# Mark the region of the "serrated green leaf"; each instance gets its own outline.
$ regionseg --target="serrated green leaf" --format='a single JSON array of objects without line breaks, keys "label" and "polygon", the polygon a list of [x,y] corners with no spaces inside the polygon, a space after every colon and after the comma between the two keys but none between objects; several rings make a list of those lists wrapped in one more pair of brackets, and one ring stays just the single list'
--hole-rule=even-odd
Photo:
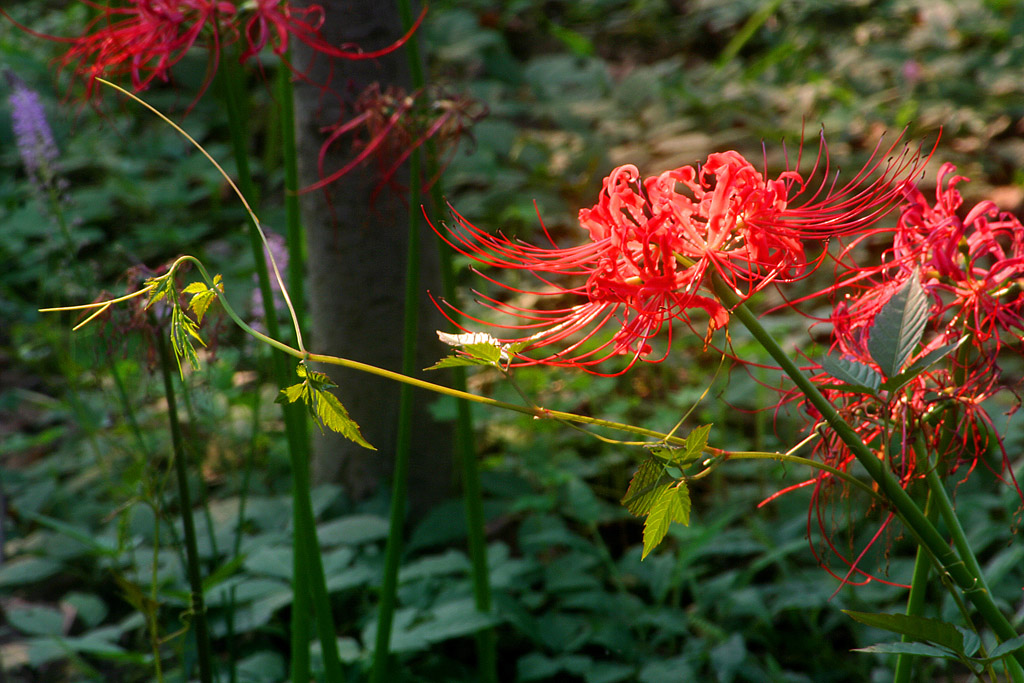
[{"label": "serrated green leaf", "polygon": [[663,445],[652,446],[648,447],[651,453],[656,457],[678,466],[685,465],[699,458],[706,448],[709,434],[712,424],[698,427],[691,431],[684,441],[684,445],[680,447]]},{"label": "serrated green leaf", "polygon": [[321,391],[337,387],[337,385],[326,373],[306,369],[305,379],[312,389]]},{"label": "serrated green leaf", "polygon": [[664,468],[656,458],[649,458],[641,462],[630,483],[626,493],[621,501],[630,513],[638,517],[648,514],[656,497],[656,490],[659,479],[663,476]]},{"label": "serrated green leaf", "polygon": [[642,560],[664,539],[672,522],[688,525],[691,506],[691,502],[685,481],[679,481],[674,484],[668,483],[657,489],[656,497],[644,524]]},{"label": "serrated green leaf", "polygon": [[497,363],[502,359],[502,349],[495,343],[476,343],[474,344],[468,344],[463,347],[462,353],[468,357],[482,360],[492,364]]},{"label": "serrated green leaf", "polygon": [[306,387],[305,383],[299,383],[280,390],[279,394],[275,400],[276,403],[293,403],[297,401],[302,397]]},{"label": "serrated green leaf", "polygon": [[434,370],[453,367],[482,366],[493,366],[493,363],[475,358],[472,358],[456,354],[445,357],[433,365],[424,369],[427,370]]},{"label": "serrated green leaf", "polygon": [[901,614],[867,613],[848,610],[843,610],[848,616],[861,623],[886,630],[906,636],[917,642],[931,642],[944,647],[958,654],[964,654],[963,636],[953,624],[930,618]]},{"label": "serrated green leaf", "polygon": [[339,399],[327,390],[313,388],[308,395],[313,404],[316,416],[323,426],[341,434],[350,440],[370,450],[376,450],[362,435],[358,425],[349,415]]},{"label": "serrated green leaf", "polygon": [[174,287],[173,279],[168,272],[166,275],[154,278],[150,278],[144,281],[145,286],[153,286],[147,298],[144,308],[147,309],[162,299],[166,298],[172,301],[176,299],[176,293]]},{"label": "serrated green leaf", "polygon": [[915,348],[920,342],[927,322],[930,306],[928,298],[915,272],[901,288],[890,299],[877,314],[869,333],[868,348],[870,355],[888,379],[898,375]]},{"label": "serrated green leaf", "polygon": [[223,287],[221,283],[221,277],[219,274],[214,277],[214,287],[210,288],[203,281],[192,282],[181,291],[185,294],[192,294],[189,305],[190,309],[194,311],[200,324],[211,303],[217,298],[218,291],[223,291]]},{"label": "serrated green leaf", "polygon": [[171,317],[170,334],[172,345],[179,368],[179,373],[183,376],[182,358],[186,360],[193,369],[198,370],[200,366],[198,355],[192,342],[197,341],[204,347],[205,343],[199,334],[197,324],[175,303]]},{"label": "serrated green leaf", "polygon": [[690,432],[685,441],[683,460],[680,462],[688,462],[697,458],[702,454],[707,445],[709,435],[712,424],[707,424],[696,428]]},{"label": "serrated green leaf", "polygon": [[866,389],[872,393],[876,393],[881,385],[881,376],[872,368],[861,363],[844,358],[827,355],[821,359],[820,364],[823,370],[832,377],[849,385]]}]

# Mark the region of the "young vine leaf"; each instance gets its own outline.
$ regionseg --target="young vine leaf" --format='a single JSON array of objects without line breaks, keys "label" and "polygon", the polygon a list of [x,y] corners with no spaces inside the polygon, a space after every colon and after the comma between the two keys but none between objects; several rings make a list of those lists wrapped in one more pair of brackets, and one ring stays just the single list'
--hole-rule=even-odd
[{"label": "young vine leaf", "polygon": [[683,446],[679,447],[661,444],[648,447],[652,455],[676,466],[683,466],[700,458],[707,446],[708,438],[712,424],[707,424],[694,429],[686,438]]},{"label": "young vine leaf", "polygon": [[359,426],[349,415],[340,400],[328,390],[337,386],[326,374],[307,369],[301,362],[297,368],[297,373],[304,381],[281,390],[276,402],[281,403],[293,403],[301,399],[312,417],[320,425],[321,431],[325,427],[339,433],[346,438],[370,450],[377,450],[362,436]]},{"label": "young vine leaf", "polygon": [[508,363],[513,355],[527,346],[529,342],[525,341],[516,342],[511,344],[504,344],[487,333],[474,333],[452,334],[441,331],[437,331],[438,338],[446,344],[458,349],[455,353],[444,358],[426,370],[432,370],[453,367],[462,367],[475,365],[496,367],[500,370],[505,370]]},{"label": "young vine leaf", "polygon": [[184,379],[182,361],[183,357],[195,371],[200,367],[198,355],[193,342],[197,342],[204,347],[205,343],[198,332],[198,324],[190,318],[184,310],[178,305],[175,296],[171,317],[171,340],[177,362],[182,379]]},{"label": "young vine leaf", "polygon": [[196,316],[197,322],[202,323],[202,319],[212,303],[216,298],[219,292],[223,293],[223,286],[221,274],[214,275],[214,288],[208,287],[205,282],[199,281],[191,283],[182,290],[184,294],[192,294],[189,306]]},{"label": "young vine leaf", "polygon": [[691,504],[689,493],[685,480],[680,480],[673,483],[667,483],[657,488],[654,501],[644,525],[642,560],[664,539],[672,522],[688,525],[690,516]]}]

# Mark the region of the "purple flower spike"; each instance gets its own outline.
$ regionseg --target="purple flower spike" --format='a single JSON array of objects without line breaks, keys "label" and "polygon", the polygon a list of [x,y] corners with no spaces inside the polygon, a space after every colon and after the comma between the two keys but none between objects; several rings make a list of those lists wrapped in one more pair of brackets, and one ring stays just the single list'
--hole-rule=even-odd
[{"label": "purple flower spike", "polygon": [[12,91],[8,98],[12,113],[13,127],[16,141],[27,175],[34,186],[44,193],[53,187],[56,175],[54,165],[58,155],[58,150],[39,95],[31,89],[17,76],[8,70],[5,74]]}]

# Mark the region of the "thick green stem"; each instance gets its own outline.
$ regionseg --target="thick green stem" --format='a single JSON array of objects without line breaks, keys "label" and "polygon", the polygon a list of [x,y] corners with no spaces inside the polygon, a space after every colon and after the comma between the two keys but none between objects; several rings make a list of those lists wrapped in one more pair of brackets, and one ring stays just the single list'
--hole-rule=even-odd
[{"label": "thick green stem", "polygon": [[[871,451],[852,428],[810,380],[806,377],[732,290],[717,277],[714,283],[714,291],[719,298],[747,328],[755,338],[787,374],[821,415],[832,430],[844,443],[873,480],[907,527],[938,561],[940,571],[950,576],[975,606],[1001,641],[1017,637],[1013,627],[999,610],[988,591],[983,589],[983,580],[969,568],[948,545],[933,525],[885,466]],[[1019,651],[1013,655],[1019,662],[1024,663],[1024,652]]]},{"label": "thick green stem", "polygon": [[[921,616],[923,609],[927,586],[927,580],[932,564],[925,548],[919,545],[916,553],[910,591],[908,597],[906,611],[906,616]],[[916,657],[908,654],[898,654],[893,683],[911,683],[911,678]],[[933,504],[931,490],[926,497],[924,513],[927,519],[934,524],[938,516],[937,508]],[[911,637],[904,635],[901,642],[911,642]]]},{"label": "thick green stem", "polygon": [[[409,385],[403,384],[400,390],[398,426],[390,508],[389,534],[386,545],[385,566],[381,592],[371,682],[382,683],[388,680],[390,637],[396,603],[397,583],[403,540],[412,434],[413,392]],[[421,165],[419,150],[414,150],[410,156],[409,171],[409,213],[403,330],[403,350],[402,367],[404,375],[416,371],[416,338],[418,326],[418,302],[420,290],[420,223],[418,215],[420,200]]]},{"label": "thick green stem", "polygon": [[[331,610],[315,527],[315,521],[310,494],[309,442],[306,415],[299,404],[284,404],[282,408],[291,463],[293,482],[293,523],[295,531],[295,543],[293,555],[293,602],[291,631],[292,683],[307,683],[310,677],[309,650],[309,614],[315,614],[326,675],[330,681],[342,681],[343,677]],[[248,166],[248,140],[246,120],[241,109],[245,94],[241,90],[242,80],[235,55],[224,54],[218,77],[222,81],[241,193],[247,197],[256,197],[256,189]],[[250,223],[250,241],[264,307],[264,318],[270,337],[281,339],[264,253],[263,239],[254,218]],[[291,375],[285,355],[276,352],[271,354],[275,380],[280,388],[290,385]]]},{"label": "thick green stem", "polygon": [[212,657],[203,591],[198,549],[185,457],[185,450],[178,419],[171,368],[172,362],[164,335],[157,335],[157,343],[168,411],[168,418],[172,438],[173,454],[186,547],[187,573],[190,586],[191,622],[194,626],[200,682],[213,683]]}]

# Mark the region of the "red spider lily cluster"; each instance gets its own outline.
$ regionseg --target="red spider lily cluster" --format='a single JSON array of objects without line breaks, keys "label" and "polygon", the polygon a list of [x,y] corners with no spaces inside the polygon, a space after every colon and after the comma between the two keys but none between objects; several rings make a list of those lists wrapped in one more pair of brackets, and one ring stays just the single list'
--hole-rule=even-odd
[{"label": "red spider lily cluster", "polygon": [[[1024,335],[1024,226],[1015,216],[999,211],[991,201],[980,202],[961,218],[962,197],[956,187],[963,179],[949,163],[940,169],[934,206],[915,186],[907,186],[897,226],[892,231],[892,245],[879,264],[864,266],[853,263],[848,247],[839,262],[844,271],[830,292],[839,299],[829,320],[833,327],[832,354],[877,369],[867,343],[880,309],[912,278],[918,279],[929,306],[924,340],[914,359],[960,344],[948,358],[910,379],[899,391],[877,397],[838,386],[824,373],[818,374],[826,393],[863,440],[889,462],[890,468],[905,487],[923,476],[926,468],[936,466],[946,474],[966,466],[967,477],[977,465],[980,456],[993,447],[1002,455],[1003,471],[1020,493],[998,432],[982,403],[1007,387],[1001,376],[998,357],[1005,349],[1020,351]],[[824,495],[838,483],[826,474],[791,488],[814,486],[812,509],[823,537],[828,540]],[[819,459],[844,470],[855,460],[844,444],[833,436],[825,436],[816,449]],[[850,567],[846,580],[854,573],[877,580],[857,567],[857,559],[846,558],[829,542],[831,549]],[[919,460],[925,454],[935,454],[939,461]]]},{"label": "red spider lily cluster", "polygon": [[[824,257],[827,238],[852,233],[877,220],[901,198],[904,185],[920,173],[926,158],[905,148],[901,154],[890,156],[899,141],[883,152],[878,148],[866,167],[844,186],[838,186],[831,171],[824,139],[810,174],[791,169],[772,179],[735,151],[713,154],[700,167],[686,166],[643,179],[635,166],[619,166],[605,180],[596,206],[579,211],[579,224],[589,235],[589,243],[569,248],[542,247],[482,232],[455,212],[455,226],[440,233],[454,248],[483,265],[531,272],[541,283],[541,289],[527,291],[505,286],[512,291],[562,301],[571,296],[583,300],[573,305],[534,309],[480,294],[485,305],[513,320],[498,324],[500,342],[529,342],[512,364],[541,364],[578,367],[600,375],[594,367],[615,356],[627,356],[624,372],[638,360],[658,362],[668,355],[653,354],[649,341],[667,327],[670,346],[673,320],[691,326],[691,312],[698,309],[707,314],[706,338],[726,324],[730,312],[709,292],[709,279],[716,275],[743,299],[772,283],[795,281],[810,275]],[[879,179],[867,180],[888,155],[889,161]]]},{"label": "red spider lily cluster", "polygon": [[[992,202],[984,201],[968,211],[963,219],[957,214],[964,201],[955,186],[965,178],[954,175],[956,169],[948,163],[940,169],[934,207],[915,187],[908,187],[891,248],[880,266],[850,266],[850,272],[838,281],[833,291],[844,297],[833,309],[833,351],[870,366],[872,362],[866,347],[868,332],[879,310],[908,279],[917,276],[930,304],[926,337],[919,356],[951,344],[962,343],[962,347],[944,363],[916,376],[901,393],[900,401],[890,401],[893,423],[924,425],[931,453],[941,440],[955,434],[958,438],[942,454],[944,468],[956,468],[958,454],[967,453],[972,467],[977,453],[984,452],[990,419],[980,404],[1002,388],[998,358],[1006,345],[1019,351],[1024,334],[1024,225],[1013,215],[1000,212]],[[918,474],[912,457],[906,459],[897,472],[905,483]],[[872,420],[860,423],[866,443],[876,437]],[[911,443],[901,450],[912,453]]]},{"label": "red spider lily cluster", "polygon": [[34,35],[68,44],[69,48],[60,59],[61,67],[71,67],[75,75],[85,80],[89,97],[95,93],[96,79],[129,75],[134,90],[144,90],[155,81],[168,81],[173,67],[193,48],[205,49],[209,55],[211,76],[215,70],[221,47],[242,41],[241,61],[249,60],[269,45],[277,55],[282,56],[287,52],[292,38],[303,42],[320,55],[344,59],[372,59],[397,49],[419,25],[418,21],[405,37],[385,49],[369,52],[336,47],[325,40],[319,31],[325,16],[318,4],[302,8],[294,7],[286,0],[256,0],[238,4],[227,0],[131,0],[121,5],[100,4],[89,0],[79,0],[100,14],[88,23],[82,35],[76,38],[59,38],[40,34],[24,26],[18,26]]}]

